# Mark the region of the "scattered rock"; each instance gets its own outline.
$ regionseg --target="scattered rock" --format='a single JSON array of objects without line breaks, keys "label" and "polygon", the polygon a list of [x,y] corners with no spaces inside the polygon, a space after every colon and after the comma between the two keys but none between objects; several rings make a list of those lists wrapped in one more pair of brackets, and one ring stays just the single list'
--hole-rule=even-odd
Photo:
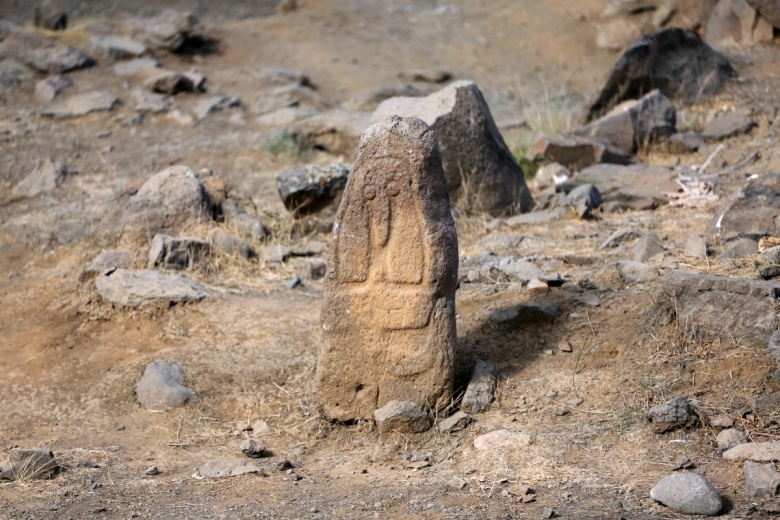
[{"label": "scattered rock", "polygon": [[262,457],[266,455],[264,442],[262,440],[254,438],[250,438],[244,440],[241,444],[240,448],[243,453],[248,457],[253,458],[257,458]]},{"label": "scattered rock", "polygon": [[709,244],[705,238],[697,234],[691,234],[686,240],[684,250],[684,254],[687,256],[697,258],[706,258],[709,254]]},{"label": "scattered rock", "polygon": [[331,208],[331,212],[336,213],[334,208],[338,206],[352,166],[351,164],[337,163],[326,166],[309,165],[282,172],[277,176],[277,188],[282,201],[287,209],[296,217],[319,213],[326,208]]},{"label": "scattered rock", "polygon": [[195,113],[198,120],[203,119],[209,115],[229,108],[240,107],[242,104],[241,99],[235,96],[221,95],[217,95],[199,101],[196,106]]},{"label": "scattered rock", "polygon": [[694,428],[699,422],[699,417],[697,413],[684,397],[677,396],[663,404],[652,407],[646,414],[647,419],[652,425],[653,432],[660,434],[680,428]]},{"label": "scattered rock", "polygon": [[581,170],[560,186],[562,190],[571,190],[573,186],[581,184],[594,184],[598,189],[604,202],[618,201],[626,204],[636,210],[652,209],[657,206],[669,202],[669,193],[674,193],[678,191],[679,187],[676,182],[678,173],[665,167],[640,164],[624,166],[612,164],[597,164]]},{"label": "scattered rock", "polygon": [[603,88],[587,110],[587,121],[600,117],[622,102],[659,88],[666,97],[680,100],[691,105],[703,97],[715,94],[728,79],[737,75],[727,59],[705,44],[694,30],[675,28],[667,28],[641,37],[632,43],[613,67]]},{"label": "scattered rock", "polygon": [[196,263],[209,254],[211,249],[209,242],[195,238],[189,237],[174,237],[162,234],[156,234],[152,241],[149,253],[148,264],[150,268],[183,269],[192,268]]},{"label": "scattered rock", "polygon": [[544,507],[542,511],[542,519],[545,520],[553,518],[557,515],[554,509],[550,507]]},{"label": "scattered rock", "polygon": [[156,466],[151,466],[145,471],[145,475],[151,476],[155,476],[160,474],[161,473],[158,467]]},{"label": "scattered rock", "polygon": [[431,425],[431,419],[427,411],[413,402],[409,401],[394,401],[389,402],[379,409],[375,410],[373,414],[378,428],[381,433],[389,432],[408,433],[421,433],[428,430]]},{"label": "scattered rock", "polygon": [[96,52],[111,60],[121,60],[140,57],[147,52],[146,46],[142,43],[126,37],[115,35],[95,35],[90,37],[90,44]]},{"label": "scattered rock", "polygon": [[[780,328],[772,333],[768,343],[768,352],[778,367],[774,374],[776,380],[780,381]],[[757,401],[758,406],[759,401]],[[780,402],[780,399],[777,400]]]},{"label": "scattered rock", "polygon": [[309,279],[314,280],[319,280],[325,277],[327,273],[327,264],[324,260],[320,259],[314,259],[309,264],[308,271],[308,275]]},{"label": "scattered rock", "polygon": [[230,256],[238,256],[247,259],[252,257],[254,253],[248,244],[243,240],[219,228],[215,228],[210,231],[208,237],[209,242],[214,249]]},{"label": "scattered rock", "polygon": [[509,150],[495,123],[481,91],[475,83],[467,81],[458,81],[427,97],[403,97],[389,99],[381,103],[372,116],[374,121],[393,114],[417,117],[426,122],[437,135],[448,189],[453,201],[467,196],[471,199],[463,201],[472,208],[496,216],[508,212],[527,212],[533,205],[533,199],[524,179],[524,174]]},{"label": "scattered rock", "polygon": [[136,245],[146,243],[156,234],[180,235],[200,224],[210,221],[209,202],[203,186],[196,174],[186,166],[176,165],[165,169],[152,177],[128,201],[120,221],[120,245]]},{"label": "scattered rock", "polygon": [[254,114],[261,115],[268,114],[282,109],[294,107],[307,107],[315,110],[326,107],[327,103],[317,91],[310,87],[293,84],[275,88],[268,91],[264,91],[257,95],[251,107]]},{"label": "scattered rock", "polygon": [[561,136],[545,136],[538,139],[531,144],[527,153],[528,158],[536,162],[543,161],[549,161],[561,164],[574,172],[596,164],[605,163],[625,165],[632,162],[630,158],[626,153],[610,144],[606,144],[589,138],[578,136],[565,137]]},{"label": "scattered rock", "polygon": [[568,168],[560,164],[553,162],[542,165],[539,169],[538,169],[534,177],[534,182],[536,189],[540,191],[542,190],[560,185],[570,177],[571,173]]},{"label": "scattered rock", "polygon": [[270,245],[262,249],[259,255],[261,261],[272,263],[281,263],[285,261],[290,257],[291,253],[290,249],[281,245]]},{"label": "scattered rock", "polygon": [[460,410],[439,422],[438,429],[440,433],[453,433],[465,429],[473,420],[471,416],[465,412]]},{"label": "scattered rock", "polygon": [[257,420],[251,424],[251,429],[254,434],[264,434],[262,435],[273,433],[273,431],[266,421],[262,420]]},{"label": "scattered rock", "polygon": [[516,325],[524,325],[534,323],[554,320],[558,313],[558,308],[556,305],[547,303],[531,303],[527,304],[520,304],[507,308],[487,312],[488,317],[492,322]]},{"label": "scattered rock", "polygon": [[493,450],[499,448],[518,448],[530,445],[532,440],[531,435],[527,433],[502,429],[475,437],[474,447],[479,451]]},{"label": "scattered rock", "polygon": [[137,88],[130,91],[135,103],[135,108],[137,112],[141,114],[150,113],[160,113],[167,112],[174,107],[168,97],[162,94],[150,92],[144,89]]},{"label": "scattered rock", "polygon": [[400,74],[401,77],[414,81],[438,84],[443,83],[452,79],[452,74],[448,71],[437,69],[411,69]]},{"label": "scattered rock", "polygon": [[447,486],[452,488],[456,490],[460,490],[466,487],[467,483],[464,479],[456,477],[454,477],[449,481],[447,482]]},{"label": "scattered rock", "polygon": [[63,100],[45,107],[41,110],[41,115],[59,118],[77,117],[100,111],[111,111],[120,104],[120,100],[112,94],[106,91],[93,91],[74,95]]},{"label": "scattered rock", "polygon": [[657,279],[661,275],[656,267],[641,262],[626,260],[620,260],[616,265],[618,272],[623,280],[631,284],[649,282]]},{"label": "scattered rock", "polygon": [[758,43],[770,43],[773,38],[773,31],[772,24],[763,18],[744,0],[720,0],[714,7],[707,23],[704,38],[708,44],[719,47],[727,47],[739,44],[750,45]]},{"label": "scattered rock", "polygon": [[201,301],[205,296],[205,291],[189,280],[180,276],[162,273],[150,270],[134,270],[118,269],[114,271],[109,271],[97,277],[96,286],[102,298],[116,306],[125,307],[139,307],[161,303],[194,302]]},{"label": "scattered rock", "polygon": [[546,278],[546,274],[534,263],[523,259],[518,260],[512,257],[506,259],[502,259],[496,264],[491,267],[516,281],[529,281],[536,279],[541,280]]},{"label": "scattered rock", "polygon": [[252,460],[240,459],[233,460],[214,460],[206,462],[202,467],[198,468],[194,478],[217,478],[237,476],[253,473],[266,477],[265,471]]},{"label": "scattered rock", "polygon": [[493,400],[497,382],[496,368],[494,364],[483,360],[478,360],[475,366],[469,383],[461,401],[461,410],[470,413],[478,413],[484,410]]},{"label": "scattered rock", "polygon": [[343,108],[350,110],[373,111],[383,101],[395,97],[421,97],[426,94],[412,85],[407,83],[394,83],[385,85],[372,89],[357,97],[351,99],[343,104]]},{"label": "scattered rock", "polygon": [[50,0],[45,0],[35,7],[34,14],[34,26],[53,31],[64,31],[68,25],[68,13],[63,9],[58,7],[56,3]]},{"label": "scattered rock", "polygon": [[37,81],[35,85],[35,97],[42,101],[49,102],[59,95],[65,90],[75,85],[70,77],[63,75],[54,75],[42,80]]},{"label": "scattered rock", "polygon": [[295,85],[307,87],[314,89],[315,87],[308,76],[303,72],[291,69],[279,67],[265,66],[259,67],[256,71],[256,75],[260,80],[269,85]]},{"label": "scattered rock", "polygon": [[674,105],[657,89],[650,92],[638,100],[627,100],[617,105],[602,117],[577,130],[574,134],[610,143],[628,154],[634,153],[638,149],[651,143],[670,136],[676,132],[676,111]]},{"label": "scattered rock", "polygon": [[668,137],[666,141],[662,141],[666,148],[667,153],[675,155],[685,154],[695,152],[705,147],[705,142],[703,138],[699,133],[691,131],[676,133]]},{"label": "scattered rock", "polygon": [[0,480],[14,480],[47,479],[53,478],[59,470],[59,464],[57,463],[51,450],[47,448],[29,449],[20,449],[17,448],[9,450],[7,458],[0,463]]},{"label": "scattered rock", "polygon": [[724,451],[728,450],[736,446],[747,442],[746,436],[741,432],[733,428],[729,428],[722,431],[717,435],[716,440],[719,450]]},{"label": "scattered rock", "polygon": [[620,17],[609,21],[605,24],[597,27],[596,44],[599,48],[608,50],[617,51],[624,49],[633,41],[642,35],[642,31],[639,25],[628,19]]},{"label": "scattered rock", "polygon": [[0,20],[0,60],[10,58],[30,66],[42,73],[59,74],[92,66],[96,63],[90,56],[79,50],[57,44],[35,33],[22,28],[6,20]]},{"label": "scattered rock", "polygon": [[722,507],[722,501],[717,491],[705,477],[696,473],[680,473],[665,477],[654,486],[650,492],[651,498],[663,504],[684,514],[717,515]]},{"label": "scattered rock", "polygon": [[780,7],[776,0],[747,0],[747,3],[752,7],[757,10],[760,15],[768,21],[776,28],[780,28]]},{"label": "scattered rock", "polygon": [[711,140],[720,140],[737,135],[747,133],[753,128],[757,126],[756,122],[743,113],[737,112],[729,112],[719,116],[704,128],[701,135],[706,139]]},{"label": "scattered rock", "polygon": [[747,495],[751,498],[756,498],[764,496],[773,496],[777,495],[780,488],[780,474],[772,463],[763,464],[747,460],[744,463],[745,478]]},{"label": "scattered rock", "polygon": [[758,250],[758,245],[756,241],[749,238],[740,238],[729,243],[725,251],[718,255],[717,259],[728,259],[748,257],[755,254]]},{"label": "scattered rock", "polygon": [[239,235],[248,239],[259,242],[267,239],[269,234],[262,222],[255,216],[248,212],[232,198],[228,198],[220,204],[221,211],[227,225]]},{"label": "scattered rock", "polygon": [[731,428],[734,424],[734,420],[727,415],[721,414],[722,415],[717,415],[710,417],[710,426],[717,428]]},{"label": "scattered rock", "polygon": [[285,279],[284,285],[289,289],[294,289],[300,286],[302,282],[301,278],[296,275],[291,278],[286,280]]},{"label": "scattered rock", "polygon": [[764,266],[759,269],[759,276],[765,280],[769,280],[780,276],[780,266],[776,265],[771,265],[769,266]]},{"label": "scattered rock", "polygon": [[135,251],[125,249],[123,250],[103,250],[84,270],[80,278],[80,282],[83,282],[109,270],[122,269],[128,269],[133,265],[135,257]]},{"label": "scattered rock", "polygon": [[576,209],[579,217],[584,218],[590,216],[592,211],[599,208],[603,201],[597,187],[591,184],[581,184],[567,193],[567,197],[570,199],[571,203]]},{"label": "scattered rock", "polygon": [[780,460],[780,441],[768,441],[770,442],[745,443],[736,445],[723,453],[723,459],[742,461],[743,460],[750,460],[758,462],[768,462]]},{"label": "scattered rock", "polygon": [[727,199],[723,205],[714,216],[709,225],[709,230],[722,236],[732,233],[751,233],[760,236],[768,234],[774,236],[780,235],[780,226],[775,224],[775,220],[780,211],[780,173],[772,172],[758,175],[748,179],[744,186]]},{"label": "scattered rock", "polygon": [[[321,320],[322,330],[317,369],[318,394],[326,417],[340,421],[371,417],[378,404],[394,400],[424,403],[436,412],[447,405],[452,394],[455,335],[455,294],[458,271],[457,235],[452,217],[435,134],[421,119],[392,116],[368,128],[361,141],[360,152],[350,175],[336,218],[330,251]],[[420,248],[408,248],[410,241],[420,244]]]},{"label": "scattered rock", "polygon": [[291,131],[293,139],[301,149],[313,148],[323,150],[335,154],[342,154],[349,158],[354,156],[360,142],[361,134],[370,124],[371,118],[370,113],[357,111],[349,111],[341,109],[335,109],[302,120],[294,124]]},{"label": "scattered rock", "polygon": [[632,227],[621,227],[612,233],[599,247],[600,250],[608,248],[616,247],[621,244],[639,237],[640,233],[638,230]]},{"label": "scattered rock", "polygon": [[195,92],[196,88],[191,78],[184,74],[179,72],[161,68],[148,68],[140,71],[136,76],[140,78],[144,87],[154,92],[169,95],[174,95],[183,92]]},{"label": "scattered rock", "polygon": [[68,173],[68,168],[64,163],[50,159],[38,160],[35,167],[27,176],[13,187],[12,194],[18,197],[34,197],[44,192],[50,191],[58,187],[65,179]]},{"label": "scattered rock", "polygon": [[141,378],[138,382],[136,388],[136,394],[143,408],[150,410],[165,410],[184,406],[193,401],[194,397],[191,391],[183,385],[183,372],[180,366],[172,362],[161,360],[156,360],[147,365]]},{"label": "scattered rock", "polygon": [[532,295],[539,294],[543,294],[548,293],[550,289],[549,285],[545,282],[539,279],[531,279],[526,286],[526,292]]},{"label": "scattered rock", "polygon": [[115,74],[119,76],[128,76],[143,75],[144,71],[151,69],[159,68],[161,65],[156,59],[150,58],[137,58],[115,64],[113,68]]},{"label": "scattered rock", "polygon": [[152,18],[131,20],[130,25],[134,27],[138,36],[152,48],[176,53],[181,52],[188,48],[201,48],[213,41],[207,34],[197,17],[190,12],[170,9],[164,9]]},{"label": "scattered rock", "polygon": [[[586,305],[593,307],[597,307],[601,304],[601,300],[596,294],[590,293],[585,293],[575,298],[580,302]],[[569,353],[571,350],[571,346],[570,348]]]},{"label": "scattered rock", "polygon": [[633,258],[635,262],[644,262],[657,255],[664,252],[665,248],[656,234],[651,232],[646,232],[641,235],[634,250],[634,256]]}]

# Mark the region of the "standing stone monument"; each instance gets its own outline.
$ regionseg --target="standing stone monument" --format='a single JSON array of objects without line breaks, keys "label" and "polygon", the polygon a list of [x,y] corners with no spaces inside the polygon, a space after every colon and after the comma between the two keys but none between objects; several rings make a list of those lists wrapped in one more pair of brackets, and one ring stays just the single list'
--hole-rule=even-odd
[{"label": "standing stone monument", "polygon": [[318,397],[328,419],[343,421],[372,418],[374,410],[394,400],[408,401],[437,410],[448,404],[452,390],[456,335],[455,320],[455,295],[458,265],[457,241],[437,139],[433,131],[421,119],[390,116],[369,127],[362,135],[358,157],[349,178],[335,221],[321,321],[322,329],[317,368]]}]

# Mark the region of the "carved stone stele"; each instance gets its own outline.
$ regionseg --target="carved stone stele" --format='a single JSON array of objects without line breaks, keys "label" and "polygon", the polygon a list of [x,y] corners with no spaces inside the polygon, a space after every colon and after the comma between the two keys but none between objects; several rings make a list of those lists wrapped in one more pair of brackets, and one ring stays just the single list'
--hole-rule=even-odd
[{"label": "carved stone stele", "polygon": [[420,119],[391,116],[369,127],[362,136],[358,157],[349,178],[335,221],[321,318],[322,332],[318,355],[317,374],[318,399],[328,419],[343,421],[372,418],[374,410],[393,400],[409,401],[437,410],[447,405],[451,399],[456,336],[455,319],[455,295],[458,265],[457,234],[451,214],[446,184],[437,139],[433,131]]}]

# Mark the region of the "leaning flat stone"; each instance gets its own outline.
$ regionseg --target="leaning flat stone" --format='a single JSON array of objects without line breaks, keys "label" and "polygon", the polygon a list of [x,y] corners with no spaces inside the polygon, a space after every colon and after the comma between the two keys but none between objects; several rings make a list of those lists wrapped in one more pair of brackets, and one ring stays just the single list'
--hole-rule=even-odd
[{"label": "leaning flat stone", "polygon": [[555,135],[541,137],[534,141],[529,148],[527,154],[532,161],[549,161],[558,163],[573,171],[577,171],[601,163],[624,165],[630,164],[632,160],[624,151],[611,144],[607,144],[588,137],[576,136],[567,137]]},{"label": "leaning flat stone", "polygon": [[617,261],[616,267],[622,279],[628,283],[641,283],[653,281],[660,277],[660,273],[656,267],[640,262],[628,260]]},{"label": "leaning flat stone", "polygon": [[93,112],[104,111],[110,111],[119,105],[120,101],[117,97],[110,93],[105,91],[93,91],[88,93],[77,94],[64,100],[45,107],[41,112],[41,115],[59,118],[63,118],[83,116]]},{"label": "leaning flat stone", "polygon": [[673,509],[685,514],[710,515],[717,515],[722,507],[722,501],[718,493],[709,481],[701,475],[696,473],[678,473],[664,478],[655,485],[650,492],[651,498]]},{"label": "leaning flat stone", "polygon": [[645,262],[654,256],[664,252],[665,248],[656,234],[651,232],[646,232],[641,235],[634,251],[634,261],[639,262]]},{"label": "leaning flat stone", "polygon": [[767,441],[769,442],[751,443],[746,443],[735,446],[723,453],[723,458],[730,460],[750,460],[758,462],[767,462],[780,460],[780,441]]},{"label": "leaning flat stone", "polygon": [[452,395],[455,336],[455,294],[458,270],[457,235],[452,217],[436,136],[424,122],[418,119],[393,116],[369,127],[365,132],[337,214],[329,255],[321,319],[322,333],[318,354],[317,377],[318,396],[326,417],[341,421],[371,417],[380,404],[395,400],[424,403],[436,412],[449,404]]},{"label": "leaning flat stone", "polygon": [[530,434],[522,432],[500,429],[477,437],[474,441],[474,447],[480,451],[492,450],[498,448],[515,448],[527,446],[531,444],[532,438]]},{"label": "leaning flat stone", "polygon": [[41,448],[39,449],[12,449],[8,454],[8,458],[0,463],[0,480],[18,480],[41,479],[49,479],[53,477],[59,468],[59,464],[57,463],[51,450],[47,448]]},{"label": "leaning flat stone", "polygon": [[420,406],[410,401],[391,401],[374,412],[374,418],[380,432],[417,433],[421,433],[427,431],[431,425],[431,419],[427,411]]},{"label": "leaning flat stone", "polygon": [[68,172],[68,168],[64,163],[50,159],[44,159],[38,161],[35,168],[23,179],[19,183],[15,185],[12,191],[13,195],[24,197],[34,197],[41,193],[55,189],[65,180]]},{"label": "leaning flat stone", "polygon": [[461,409],[466,412],[471,413],[478,413],[484,410],[493,400],[497,382],[496,368],[494,364],[483,360],[478,360],[473,371],[471,379],[463,396],[461,403]]},{"label": "leaning flat stone", "polygon": [[187,387],[183,386],[183,372],[180,366],[171,362],[157,359],[146,366],[143,374],[136,387],[136,394],[141,404],[145,409],[154,410],[165,410],[184,406],[193,400],[193,394]]},{"label": "leaning flat stone", "polygon": [[134,270],[118,269],[102,275],[95,280],[98,291],[103,299],[115,305],[123,307],[140,307],[160,303],[193,302],[201,301],[205,296],[205,292],[200,287],[184,277],[147,270]]},{"label": "leaning flat stone", "polygon": [[198,468],[194,478],[219,478],[237,476],[253,473],[266,476],[264,470],[253,461],[244,459],[235,459],[233,460],[214,460],[206,462],[202,467]]}]

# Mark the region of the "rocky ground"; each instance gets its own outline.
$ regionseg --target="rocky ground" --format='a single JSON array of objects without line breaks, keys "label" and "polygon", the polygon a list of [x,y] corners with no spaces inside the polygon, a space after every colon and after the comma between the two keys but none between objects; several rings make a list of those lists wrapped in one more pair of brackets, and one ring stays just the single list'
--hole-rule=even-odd
[{"label": "rocky ground", "polygon": [[[778,38],[768,1],[760,17],[738,2],[604,2],[432,1],[372,2],[251,2],[177,2],[170,7],[197,11],[201,19],[159,17],[153,2],[140,2],[58,3],[70,15],[64,32],[34,27],[31,3],[5,2],[0,28],[0,375],[0,440],[15,468],[0,471],[0,518],[682,518],[692,511],[671,495],[699,496],[698,513],[717,508],[725,518],[759,518],[777,514],[778,450],[777,308],[775,223],[780,197]],[[331,205],[295,220],[277,193],[278,174],[308,164],[352,163],[359,135],[382,98],[436,93],[453,79],[477,83],[511,152],[524,166],[537,206],[531,213],[490,215],[467,203],[466,182],[454,207],[459,244],[456,391],[452,404],[426,433],[380,432],[372,421],[333,425],[321,416],[313,383]],[[713,96],[669,97],[677,115],[671,131],[665,101],[652,133],[607,150],[598,144],[607,131],[615,146],[625,135],[625,118],[582,131],[583,115],[627,45],[640,34],[671,26],[695,29],[720,50],[736,72]],[[480,412],[460,402],[479,359],[496,369],[494,401]],[[180,379],[167,394],[137,383],[156,359],[179,365],[152,365]],[[572,156],[555,150],[556,134],[577,132],[580,145]],[[57,466],[28,457],[18,449],[51,449]],[[157,231],[201,240],[182,245],[154,237]],[[144,183],[171,165],[189,166],[166,171],[175,183]],[[448,421],[462,407],[472,410],[462,422]],[[220,470],[244,474],[215,479]],[[604,165],[608,158],[637,165]],[[489,388],[491,370],[479,365]],[[571,168],[546,167],[553,159]]]}]

